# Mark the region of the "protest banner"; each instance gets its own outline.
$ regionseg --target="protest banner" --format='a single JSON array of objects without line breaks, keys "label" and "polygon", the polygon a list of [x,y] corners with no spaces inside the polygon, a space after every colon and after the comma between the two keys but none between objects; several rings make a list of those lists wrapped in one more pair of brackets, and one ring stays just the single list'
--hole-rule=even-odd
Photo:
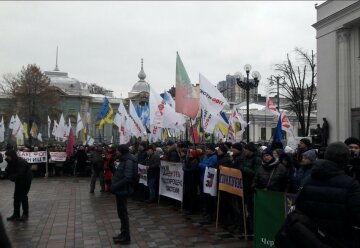
[{"label": "protest banner", "polygon": [[275,236],[283,224],[286,218],[286,216],[289,212],[291,207],[294,206],[295,202],[296,195],[292,194],[288,194],[281,192],[276,192],[261,190],[257,190],[255,196],[255,213],[254,217],[255,237],[254,241],[255,243],[254,248],[262,248],[275,247]]},{"label": "protest banner", "polygon": [[138,173],[140,177],[139,179],[139,183],[144,185],[147,186],[147,170],[145,165],[139,164],[138,165]]},{"label": "protest banner", "polygon": [[243,215],[244,226],[245,236],[245,240],[247,240],[246,214],[246,208],[244,202],[244,197],[243,184],[242,173],[240,170],[232,168],[221,166],[219,168],[219,182],[217,210],[216,223],[216,230],[218,226],[219,211],[220,203],[220,192],[223,191],[242,197]]},{"label": "protest banner", "polygon": [[18,151],[17,154],[20,157],[24,159],[29,163],[46,163],[47,161],[47,152],[45,151],[30,152]]},{"label": "protest banner", "polygon": [[169,162],[165,161],[161,161],[160,173],[159,194],[159,200],[161,195],[183,202],[183,179],[184,175],[182,167],[182,163]]},{"label": "protest banner", "polygon": [[217,169],[213,168],[206,167],[204,176],[204,180],[203,187],[204,193],[207,193],[211,195],[212,196],[217,196]]},{"label": "protest banner", "polygon": [[58,162],[62,162],[66,161],[66,156],[67,158],[66,152],[49,152],[50,154],[50,162],[54,162],[54,161]]}]

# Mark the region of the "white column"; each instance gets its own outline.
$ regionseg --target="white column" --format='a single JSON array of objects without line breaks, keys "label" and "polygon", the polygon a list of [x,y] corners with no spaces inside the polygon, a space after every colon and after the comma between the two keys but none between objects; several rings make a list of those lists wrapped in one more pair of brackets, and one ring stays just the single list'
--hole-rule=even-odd
[{"label": "white column", "polygon": [[[337,141],[343,141],[350,136],[351,128],[351,96],[350,91],[351,87],[351,78],[350,47],[350,41],[351,29],[341,29],[337,31],[337,39],[338,49],[337,53],[338,57],[337,62],[338,62],[337,71],[338,69],[337,86],[337,114],[338,117],[337,122]],[[332,128],[332,124],[329,122],[330,129]]]}]

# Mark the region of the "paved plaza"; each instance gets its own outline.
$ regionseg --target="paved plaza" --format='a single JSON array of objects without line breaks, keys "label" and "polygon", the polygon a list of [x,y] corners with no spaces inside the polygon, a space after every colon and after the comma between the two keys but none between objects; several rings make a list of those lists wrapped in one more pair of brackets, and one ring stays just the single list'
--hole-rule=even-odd
[{"label": "paved plaza", "polygon": [[[100,193],[98,187],[93,195],[89,193],[89,178],[72,178],[34,178],[29,195],[30,217],[27,222],[6,222],[6,217],[12,215],[12,208],[14,184],[7,180],[0,180],[1,196],[0,211],[3,216],[5,227],[14,247],[49,247],[53,248],[60,247],[121,247],[113,243],[112,237],[118,234],[120,227],[120,222],[117,216],[114,196],[109,193]],[[243,247],[248,248],[252,247],[252,242],[243,240],[238,236],[220,228],[216,232],[215,223],[208,223],[202,215],[193,215],[189,216],[181,212],[179,207],[165,201],[158,204],[148,204],[132,199],[129,202],[129,213],[132,243],[126,247],[214,247]]]}]

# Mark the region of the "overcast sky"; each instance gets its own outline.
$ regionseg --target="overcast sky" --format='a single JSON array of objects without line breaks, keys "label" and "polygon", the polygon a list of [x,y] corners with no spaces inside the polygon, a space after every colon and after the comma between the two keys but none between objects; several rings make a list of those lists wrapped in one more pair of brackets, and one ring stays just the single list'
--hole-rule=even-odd
[{"label": "overcast sky", "polygon": [[324,1],[293,1],[213,2],[196,2],[192,1],[180,2],[143,2],[139,1],[131,2],[114,1],[108,2],[72,2],[68,1],[62,2],[4,2],[0,1],[0,74],[19,72],[24,65],[35,63],[44,71],[54,69],[55,63],[56,46],[59,46],[59,69],[83,82],[95,83],[114,91],[117,96],[127,97],[133,85],[137,82],[141,58],[144,58],[144,68],[148,81],[159,93],[175,84],[175,73],[176,51],[178,51],[192,82],[197,84],[199,71],[214,84],[225,79],[226,74],[238,71],[244,72],[243,67],[248,63],[263,76],[260,82],[260,92],[265,93],[266,78],[273,74],[273,65],[284,61],[287,53],[298,47],[308,50],[316,49],[315,29],[311,25],[316,22],[316,12],[314,4]]}]

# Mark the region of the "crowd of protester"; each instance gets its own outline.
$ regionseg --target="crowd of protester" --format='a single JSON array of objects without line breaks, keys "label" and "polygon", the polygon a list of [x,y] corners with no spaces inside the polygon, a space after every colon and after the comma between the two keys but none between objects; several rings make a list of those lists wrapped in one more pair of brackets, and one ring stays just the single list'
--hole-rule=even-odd
[{"label": "crowd of protester", "polygon": [[[203,188],[204,173],[207,167],[219,169],[219,165],[241,170],[243,178],[244,199],[246,210],[248,234],[253,234],[254,204],[254,193],[259,189],[297,194],[302,188],[305,182],[315,174],[319,175],[318,159],[336,160],[340,158],[333,156],[341,147],[326,153],[326,148],[313,148],[310,139],[302,138],[296,150],[287,146],[283,147],[281,143],[264,144],[246,143],[241,142],[232,144],[226,142],[217,144],[209,143],[196,145],[186,142],[150,143],[146,141],[140,141],[128,146],[128,152],[137,163],[147,167],[147,188],[140,185],[134,185],[135,196],[149,204],[157,202],[158,196],[161,160],[173,162],[182,162],[184,174],[183,206],[187,214],[201,213],[210,222],[215,221],[217,206],[216,197],[204,193]],[[67,157],[65,162],[49,162],[49,175],[58,175],[91,176],[90,188],[89,192],[94,193],[96,186],[96,180],[99,179],[101,193],[115,191],[112,187],[116,173],[116,168],[122,163],[120,146],[112,145],[101,145],[85,146],[81,145],[75,148],[74,156]],[[228,193],[222,193],[220,197],[220,207],[219,220],[223,227],[234,233],[244,233],[243,208],[241,198]],[[342,143],[348,149],[349,161],[343,158],[341,169],[342,173],[354,179],[358,184],[360,177],[360,141],[356,138],[349,138]],[[47,151],[65,151],[65,147],[57,146],[47,147]],[[44,168],[39,164],[37,174],[44,174]],[[355,220],[359,223],[359,209],[355,215]],[[46,150],[43,146],[33,150]],[[356,197],[360,197],[358,191]]]}]

